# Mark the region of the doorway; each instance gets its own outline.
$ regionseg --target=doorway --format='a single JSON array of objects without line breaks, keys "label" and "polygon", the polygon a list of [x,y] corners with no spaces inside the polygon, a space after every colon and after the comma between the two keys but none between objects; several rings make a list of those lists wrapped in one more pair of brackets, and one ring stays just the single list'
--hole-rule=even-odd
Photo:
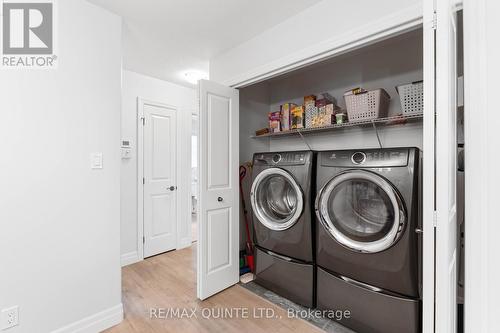
[{"label": "doorway", "polygon": [[189,135],[191,130],[190,116],[178,107],[164,103],[145,99],[138,97],[137,102],[137,130],[138,136],[137,149],[138,173],[137,171],[138,208],[137,225],[139,257],[141,259],[176,249],[180,249],[191,245],[190,182],[190,154],[185,154],[191,150]]},{"label": "doorway", "polygon": [[157,254],[175,249],[176,245],[177,195],[177,169],[176,165],[177,145],[177,110],[173,107],[155,102],[142,102],[143,151],[143,177],[142,181],[143,199],[143,249],[144,257],[149,257]]}]

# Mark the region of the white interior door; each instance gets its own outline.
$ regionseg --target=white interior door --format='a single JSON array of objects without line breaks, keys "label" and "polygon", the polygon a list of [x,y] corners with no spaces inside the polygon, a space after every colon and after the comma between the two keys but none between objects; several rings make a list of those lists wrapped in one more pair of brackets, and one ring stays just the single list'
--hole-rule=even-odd
[{"label": "white interior door", "polygon": [[457,266],[457,209],[456,205],[457,139],[456,129],[457,125],[457,51],[457,17],[456,13],[457,1],[451,0],[436,1],[436,122],[436,172],[436,194],[435,198],[436,216],[436,288],[435,293],[436,315],[435,322],[436,332],[456,332],[456,306]]},{"label": "white interior door", "polygon": [[239,278],[239,220],[238,181],[239,142],[238,138],[239,126],[239,91],[205,80],[200,80],[199,87],[200,111],[199,116],[200,129],[199,136],[199,170],[199,226],[197,280],[197,294],[199,299],[204,299],[224,289],[237,283]]},{"label": "white interior door", "polygon": [[422,199],[423,213],[422,217],[423,229],[423,240],[422,281],[423,317],[422,331],[425,333],[432,333],[436,330],[434,326],[435,318],[435,208],[435,137],[436,131],[435,108],[436,104],[435,95],[435,83],[436,78],[435,63],[435,8],[433,0],[424,0],[424,22],[423,27],[424,39],[423,55],[424,59],[424,87],[423,150]]},{"label": "white interior door", "polygon": [[144,177],[143,181],[144,187],[144,258],[171,250],[176,248],[176,222],[177,218],[176,207],[177,196],[176,145],[176,109],[165,105],[147,102],[143,104],[144,144],[143,150],[144,154]]}]

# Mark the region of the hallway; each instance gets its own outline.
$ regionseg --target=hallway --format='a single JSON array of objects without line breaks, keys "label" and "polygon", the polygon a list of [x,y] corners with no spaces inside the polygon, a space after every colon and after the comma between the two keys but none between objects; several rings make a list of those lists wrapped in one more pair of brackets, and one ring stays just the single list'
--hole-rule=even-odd
[{"label": "hallway", "polygon": [[[196,299],[196,244],[188,248],[155,256],[133,265],[127,266],[122,269],[123,287],[123,299],[125,318],[122,323],[106,331],[110,333],[202,332],[211,331],[240,332],[320,332],[320,330],[303,320],[287,317],[286,311],[256,295],[238,285],[232,287],[202,302]],[[232,318],[215,318],[221,309],[249,309],[249,319],[237,318],[235,311]],[[159,308],[167,310],[180,308],[180,314],[172,317],[150,318],[150,310]],[[253,309],[270,309],[276,318],[269,319],[263,318],[255,318]],[[196,309],[196,315],[192,317],[179,315],[186,309],[185,314],[191,315],[191,309]],[[211,319],[205,318],[213,314]]]}]

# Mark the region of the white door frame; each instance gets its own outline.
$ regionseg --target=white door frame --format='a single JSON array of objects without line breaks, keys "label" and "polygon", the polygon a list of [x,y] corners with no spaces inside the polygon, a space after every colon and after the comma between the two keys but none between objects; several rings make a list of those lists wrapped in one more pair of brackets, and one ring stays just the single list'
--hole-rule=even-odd
[{"label": "white door frame", "polygon": [[[191,137],[192,135],[192,121],[193,117],[197,117],[198,127],[197,136],[199,136],[199,126],[200,128],[199,119],[199,114],[198,110],[193,110],[190,114],[190,128],[189,126],[190,132],[189,130]],[[197,177],[198,181],[196,197],[198,201],[199,200],[199,180],[200,162],[198,158],[197,173]],[[193,207],[192,204],[191,191],[189,192],[190,196],[189,201],[190,214],[192,214]],[[199,202],[198,202],[197,211],[196,209],[197,219],[196,221],[197,225],[197,229],[199,232],[199,217],[198,213],[199,209]],[[192,153],[191,146],[191,142],[190,140],[189,150],[188,154],[189,152],[190,160],[191,160]],[[190,173],[190,188],[191,190],[191,186],[192,176]],[[190,230],[190,234],[192,237],[191,232],[191,228]],[[197,148],[199,151],[199,146]],[[199,141],[198,139],[198,143],[199,145]],[[198,154],[197,159],[199,155],[200,154]]]},{"label": "white door frame", "polygon": [[288,54],[276,60],[258,67],[248,72],[243,73],[219,83],[235,88],[242,88],[301,68],[316,63],[326,60],[381,41],[409,31],[417,29],[422,25],[423,21],[422,4],[419,3],[404,9],[398,12],[392,13],[377,20],[358,27],[349,31],[344,34],[304,48],[297,52]]},{"label": "white door frame", "polygon": [[[435,206],[434,202],[435,190],[434,163],[435,149],[434,145],[435,131],[435,72],[434,68],[435,56],[435,49],[434,38],[435,30],[433,25],[434,19],[434,1],[424,1],[424,50],[423,58],[424,70],[424,86],[423,153],[422,192],[422,213],[423,239],[422,254],[423,258],[422,263],[422,300],[423,304],[422,311],[422,331],[426,333],[434,332],[435,322]],[[432,156],[432,158],[425,158],[428,156]]]},{"label": "white door frame", "polygon": [[[257,71],[234,78],[224,83],[235,88],[242,88],[251,84],[262,81],[335,56],[390,38],[408,31],[420,28],[427,29],[432,28],[432,20],[424,21],[424,12],[426,17],[433,17],[434,5],[424,0],[424,10],[420,7],[405,15],[392,15],[379,22],[375,26],[369,25],[347,34],[341,38],[322,44],[320,49],[316,44],[304,50],[303,58],[295,62],[288,62],[290,58],[282,59],[275,63],[275,70],[264,71],[262,67]],[[423,198],[423,228],[429,231],[423,235],[424,248],[423,271],[423,333],[434,332],[434,294],[435,270],[434,251],[435,247],[434,240],[434,207],[433,200],[434,195]],[[434,163],[433,159],[427,159],[425,156],[434,156],[434,151],[424,152],[424,160],[423,170],[426,188],[430,189],[434,187]],[[424,46],[424,63],[432,64],[432,68],[428,68],[427,75],[435,75],[433,66],[434,60],[434,41],[427,38],[427,42]],[[434,129],[434,108],[427,107],[424,111],[424,145],[430,136],[425,134]],[[434,85],[424,84],[425,100],[434,102]],[[431,105],[434,103],[428,103],[424,101],[424,105]]]},{"label": "white door frame", "polygon": [[[177,130],[176,168],[177,168],[177,192],[176,210],[177,222],[176,249],[184,248],[191,245],[191,238],[190,197],[190,122],[187,123],[186,118],[190,120],[191,112],[184,112],[178,107],[162,102],[154,101],[139,97],[137,99],[137,205],[137,241],[138,257],[139,261],[144,259],[144,248],[143,244],[144,234],[144,189],[143,185],[144,169],[144,128],[143,124],[144,114],[144,106],[149,105],[163,107],[173,109],[177,112],[176,122]],[[185,117],[187,113],[189,117]]]}]

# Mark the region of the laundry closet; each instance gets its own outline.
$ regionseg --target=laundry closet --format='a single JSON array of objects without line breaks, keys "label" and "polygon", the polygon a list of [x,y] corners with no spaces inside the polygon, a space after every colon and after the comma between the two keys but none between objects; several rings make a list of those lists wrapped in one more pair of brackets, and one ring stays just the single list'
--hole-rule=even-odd
[{"label": "laundry closet", "polygon": [[[449,188],[455,188],[457,179],[457,102],[460,96],[456,81],[461,73],[460,38],[461,16],[454,7],[451,13],[442,6],[443,17],[437,16],[428,7],[424,12],[424,23],[413,21],[377,33],[367,32],[367,36],[343,45],[329,55],[307,60],[300,64],[291,64],[258,74],[258,70],[228,79],[222,85],[207,81],[200,83],[200,114],[202,143],[200,160],[207,173],[201,175],[201,248],[206,242],[209,254],[201,256],[201,282],[206,281],[199,291],[212,286],[213,290],[237,281],[236,275],[229,278],[231,255],[223,262],[210,261],[211,253],[222,253],[229,249],[235,254],[232,241],[239,243],[238,251],[244,251],[247,240],[245,220],[241,209],[233,211],[236,201],[241,208],[238,190],[238,174],[227,175],[222,171],[226,165],[235,172],[241,164],[247,167],[243,190],[253,243],[257,240],[253,232],[260,220],[253,215],[251,163],[256,159],[282,169],[296,161],[309,160],[308,151],[330,153],[317,155],[308,202],[314,234],[322,227],[333,229],[331,218],[319,223],[318,201],[324,188],[334,193],[329,176],[317,176],[321,172],[349,172],[353,169],[367,169],[357,173],[379,174],[370,179],[386,188],[387,197],[376,199],[392,203],[392,210],[385,216],[396,221],[388,231],[395,240],[387,245],[385,236],[375,241],[371,251],[360,247],[363,239],[339,241],[339,252],[347,249],[340,273],[315,261],[321,256],[316,251],[312,261],[302,263],[313,267],[313,300],[302,302],[304,306],[336,310],[318,298],[317,288],[322,283],[324,290],[342,289],[347,305],[359,312],[345,325],[356,330],[431,332],[435,324],[445,331],[454,331],[457,326],[457,280],[464,282],[456,273],[463,265],[458,262],[457,226],[451,223],[442,229],[435,229],[437,220],[456,221],[455,199],[444,200]],[[332,115],[330,123],[309,127],[304,124],[297,129],[273,131],[270,113],[278,113],[285,104],[304,105],[311,94],[334,102],[336,113],[344,114],[340,120]],[[359,120],[351,119],[345,95],[363,95],[380,89],[386,93],[389,100],[386,114]],[[381,254],[397,247],[401,238],[413,248],[401,265],[412,261],[411,267],[405,268],[412,284],[392,287],[390,282],[377,280],[386,268],[388,274],[397,269]],[[353,263],[374,258],[381,270],[373,273],[373,285],[367,276],[356,275],[356,267],[345,262],[347,258],[357,251]],[[402,86],[414,87],[423,108],[409,110],[402,103]],[[408,171],[408,179],[390,177],[388,172],[400,168]],[[261,256],[262,270],[270,271],[275,259]],[[295,259],[269,249],[268,254],[293,263]],[[235,235],[230,223],[233,218],[239,220],[239,232]],[[312,242],[313,251],[317,250],[321,236],[315,235]],[[436,33],[435,22],[452,26]],[[371,305],[378,310],[369,311],[357,306],[362,303]],[[447,322],[433,322],[439,315],[454,319]],[[411,195],[404,194],[405,181],[411,183]],[[391,312],[400,311],[397,316],[405,319],[390,321]],[[435,160],[435,155],[449,152],[447,159]],[[365,189],[365,193],[378,195],[379,189]],[[285,291],[284,298],[294,298],[293,292]],[[407,276],[399,275],[388,279],[405,280]],[[319,170],[326,166],[333,166],[335,171]],[[374,269],[360,264],[359,271]],[[359,186],[356,182],[349,193],[353,194]],[[259,259],[257,254],[255,270],[259,271]],[[220,235],[230,235],[227,243]],[[280,276],[276,281],[285,281],[287,276]],[[381,184],[387,179],[392,180],[390,185]],[[296,203],[294,198],[287,199],[289,203]],[[435,303],[436,298],[447,301]],[[399,297],[401,302],[390,302]],[[272,233],[263,237],[273,238]]]},{"label": "laundry closet", "polygon": [[[401,153],[405,159],[404,166],[393,169],[415,169],[417,174],[410,176],[409,184],[420,182],[420,164],[417,156],[423,145],[423,108],[418,108],[409,114],[402,104],[397,87],[406,85],[420,87],[423,79],[423,29],[415,29],[259,83],[240,89],[240,164],[247,165],[253,161],[253,180],[247,180],[244,192],[254,231],[256,283],[298,304],[323,310],[351,311],[353,318],[345,318],[339,323],[361,332],[376,329],[387,332],[418,332],[420,327],[421,253],[421,237],[413,231],[421,227],[415,210],[408,217],[404,236],[392,236],[395,240],[373,253],[360,254],[390,235],[395,212],[419,207],[418,187],[411,192],[402,207],[391,207],[389,196],[375,179],[362,180],[363,176],[376,177],[377,170],[368,166],[380,166],[393,161],[389,156]],[[334,114],[328,124],[314,126],[304,118],[304,128],[286,130],[286,123],[274,132],[257,135],[256,130],[271,128],[270,118],[281,110],[283,123],[283,105],[303,105],[305,96],[328,96],[338,114],[348,114],[344,94],[356,88],[372,92],[382,88],[390,97],[387,113],[382,117],[358,121],[348,118],[338,125]],[[321,207],[307,207],[299,212],[302,205],[313,206],[326,180],[333,179],[351,169],[352,176],[336,186],[325,200],[326,206],[336,206],[331,218],[325,216],[325,227],[317,221]],[[309,182],[303,180],[304,174],[293,169],[295,155],[288,152],[299,152],[306,160],[313,159],[306,152],[318,151]],[[349,244],[339,248],[330,230],[336,226],[340,236],[359,244],[359,248],[346,250],[343,256],[335,258],[329,252],[341,253]],[[354,171],[357,166],[349,160],[354,153],[373,159]],[[330,163],[349,166],[336,174],[322,164]],[[393,178],[391,164],[385,165],[384,180]],[[346,154],[347,160],[324,160],[333,154]],[[404,321],[383,319],[388,311]],[[245,242],[245,226],[242,218],[240,242]],[[402,281],[413,281],[412,287],[396,286]],[[397,253],[404,253],[407,248],[412,250],[399,262]],[[292,215],[298,213],[312,216],[293,220]],[[306,251],[296,252],[307,244],[315,255]],[[408,273],[391,274],[408,266]],[[422,91],[415,99],[416,105],[422,102]],[[326,179],[320,185],[316,185],[316,177]],[[398,184],[406,183],[406,178],[393,180]],[[344,206],[351,206],[352,212],[345,212]],[[270,158],[268,165],[263,166],[265,158]],[[294,168],[301,168],[299,160]],[[370,260],[373,265],[363,265]]]}]

